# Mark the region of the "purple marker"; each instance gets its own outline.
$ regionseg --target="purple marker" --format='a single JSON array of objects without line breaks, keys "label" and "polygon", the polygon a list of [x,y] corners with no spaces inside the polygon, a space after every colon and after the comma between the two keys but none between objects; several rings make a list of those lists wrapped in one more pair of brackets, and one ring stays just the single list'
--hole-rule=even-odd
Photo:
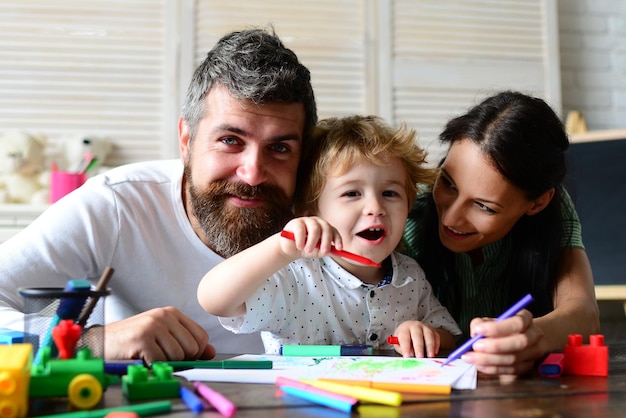
[{"label": "purple marker", "polygon": [[[470,350],[474,343],[485,337],[480,334],[478,334],[472,338],[459,347],[448,356],[446,360],[442,363],[442,367],[459,358],[465,353]],[[533,301],[533,297],[529,294],[528,294],[520,300],[497,318],[496,317],[495,322],[498,322],[502,320],[507,319],[515,315]]]}]

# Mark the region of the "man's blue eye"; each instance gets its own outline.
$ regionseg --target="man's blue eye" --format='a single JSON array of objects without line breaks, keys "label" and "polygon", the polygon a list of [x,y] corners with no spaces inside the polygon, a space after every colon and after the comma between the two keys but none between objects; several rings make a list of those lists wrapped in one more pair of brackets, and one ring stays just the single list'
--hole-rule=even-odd
[{"label": "man's blue eye", "polygon": [[222,142],[231,145],[233,145],[237,143],[237,139],[232,137],[224,137],[226,138],[222,138]]},{"label": "man's blue eye", "polygon": [[278,152],[283,153],[287,152],[289,149],[286,145],[282,144],[274,144],[272,147],[272,149]]}]

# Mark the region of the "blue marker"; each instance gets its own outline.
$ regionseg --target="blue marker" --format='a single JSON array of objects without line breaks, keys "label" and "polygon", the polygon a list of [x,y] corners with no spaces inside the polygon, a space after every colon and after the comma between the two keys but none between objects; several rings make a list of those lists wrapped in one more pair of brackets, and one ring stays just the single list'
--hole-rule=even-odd
[{"label": "blue marker", "polygon": [[110,374],[121,376],[128,374],[128,366],[135,365],[142,365],[144,364],[143,360],[139,359],[129,360],[105,360],[104,365],[104,369],[105,373]]},{"label": "blue marker", "polygon": [[[442,367],[459,358],[465,353],[470,350],[474,343],[485,337],[479,333],[475,336],[467,341],[448,356],[446,360],[442,363]],[[515,315],[533,301],[532,295],[528,294],[520,300],[497,318],[494,320],[497,322],[502,320],[507,319]]]},{"label": "blue marker", "polygon": [[304,399],[317,404],[326,406],[331,408],[350,413],[353,409],[356,403],[340,400],[333,397],[321,395],[319,391],[317,392],[310,390],[288,386],[280,386],[280,390],[289,395]]},{"label": "blue marker", "polygon": [[180,394],[182,399],[192,412],[199,413],[204,410],[204,404],[201,398],[197,395],[191,390],[184,386],[180,386]]},{"label": "blue marker", "polygon": [[[52,319],[49,327],[40,345],[40,347],[34,360],[34,364],[37,365],[41,363],[43,352],[42,348],[51,346],[53,341],[52,338],[52,329],[65,319],[71,319],[76,320],[79,316],[88,297],[88,293],[83,297],[71,297],[61,298],[56,312]],[[89,281],[85,279],[76,279],[74,280],[69,280],[64,289],[64,292],[87,292],[90,290],[91,286]]]}]

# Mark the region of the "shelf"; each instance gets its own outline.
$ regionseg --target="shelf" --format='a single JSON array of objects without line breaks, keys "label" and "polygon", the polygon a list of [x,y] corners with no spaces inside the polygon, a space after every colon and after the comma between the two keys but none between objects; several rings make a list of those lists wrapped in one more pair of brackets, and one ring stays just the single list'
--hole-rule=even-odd
[{"label": "shelf", "polygon": [[626,139],[626,129],[614,129],[610,130],[606,130],[590,131],[585,133],[575,134],[570,135],[570,141],[573,143],[598,141],[611,140]]}]

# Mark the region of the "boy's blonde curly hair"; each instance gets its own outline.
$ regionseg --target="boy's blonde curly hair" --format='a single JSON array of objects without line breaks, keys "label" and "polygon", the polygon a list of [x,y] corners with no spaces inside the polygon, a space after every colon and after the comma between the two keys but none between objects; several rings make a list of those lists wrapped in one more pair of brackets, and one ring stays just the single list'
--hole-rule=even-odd
[{"label": "boy's blonde curly hair", "polygon": [[300,166],[295,204],[296,215],[317,213],[317,202],[329,175],[343,175],[354,163],[367,162],[382,166],[389,165],[392,157],[399,157],[406,170],[407,178],[406,187],[409,209],[411,208],[417,195],[418,185],[422,184],[431,185],[437,175],[435,169],[426,166],[426,152],[417,144],[415,131],[403,124],[399,129],[392,128],[379,116],[349,116],[341,118],[328,118],[320,121],[313,131],[312,140],[309,147],[304,149]]}]

